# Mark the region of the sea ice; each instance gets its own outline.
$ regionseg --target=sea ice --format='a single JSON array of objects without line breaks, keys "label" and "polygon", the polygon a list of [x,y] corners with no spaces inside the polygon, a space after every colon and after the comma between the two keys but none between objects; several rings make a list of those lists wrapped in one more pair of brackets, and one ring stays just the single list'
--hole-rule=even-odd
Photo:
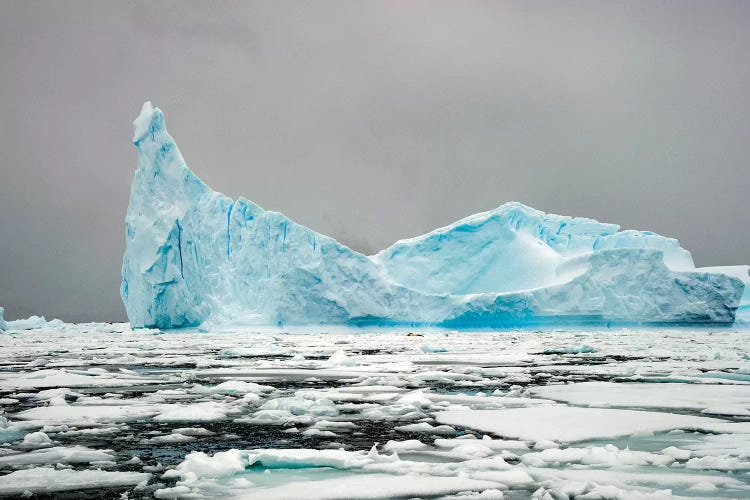
[{"label": "sea ice", "polygon": [[542,467],[555,465],[582,464],[602,467],[629,466],[639,465],[670,466],[676,459],[669,455],[641,451],[621,450],[612,444],[603,447],[571,448],[562,449],[552,448],[524,455],[522,459],[523,463],[535,467]]},{"label": "sea ice", "polygon": [[160,413],[163,409],[158,405],[99,405],[95,406],[79,405],[68,405],[64,406],[43,406],[27,409],[15,414],[14,417],[23,420],[48,423],[66,424],[72,426],[94,426],[104,423],[131,421],[146,417],[150,417]]},{"label": "sea ice", "polygon": [[109,461],[114,461],[116,457],[111,450],[98,450],[80,446],[75,446],[71,447],[54,447],[33,451],[26,453],[20,453],[0,456],[0,466],[6,466],[11,465],[16,466],[34,464],[74,464]]},{"label": "sea ice", "polygon": [[240,394],[250,394],[248,393],[258,394],[266,392],[270,392],[274,390],[274,388],[270,386],[239,380],[229,380],[208,389],[210,392],[229,395]]},{"label": "sea ice", "polygon": [[[123,263],[121,293],[132,327],[172,328],[224,324],[283,325],[336,323],[362,325],[422,324],[460,328],[569,323],[651,322],[656,323],[733,322],[748,280],[734,267],[696,270],[689,252],[675,241],[650,232],[620,231],[618,226],[585,219],[546,214],[517,203],[508,203],[492,211],[476,214],[422,236],[401,241],[369,258],[276,212],[268,211],[243,198],[233,200],[212,190],[190,170],[165,127],[163,113],[147,102],[134,123],[134,142],[139,156],[126,218],[126,250]],[[349,362],[334,356],[331,363]]]},{"label": "sea ice", "polygon": [[165,473],[164,477],[179,477],[189,481],[198,478],[216,478],[231,475],[245,470],[246,465],[248,465],[247,455],[242,453],[239,450],[234,449],[222,452],[217,452],[212,457],[202,452],[194,452],[186,456],[184,461],[179,464],[176,468]]},{"label": "sea ice", "polygon": [[73,490],[95,489],[108,487],[137,485],[149,479],[150,474],[134,472],[114,472],[98,470],[72,470],[66,469],[58,470],[44,467],[14,471],[9,474],[0,477],[0,495],[20,495],[27,491],[34,493],[52,493]]},{"label": "sea ice", "polygon": [[277,500],[303,497],[308,500],[388,499],[393,498],[418,498],[435,497],[469,491],[482,491],[498,487],[496,482],[456,477],[433,477],[415,474],[400,476],[381,474],[360,474],[348,477],[345,481],[330,479],[292,483],[261,489],[239,496],[240,499],[249,499],[262,498],[268,500]]},{"label": "sea ice", "polygon": [[433,426],[425,422],[420,422],[422,423],[411,424],[395,427],[395,430],[402,432],[425,433],[436,435],[455,435],[457,430],[447,425],[443,425]]},{"label": "sea ice", "polygon": [[25,448],[41,448],[51,446],[52,442],[48,435],[43,432],[39,431],[37,432],[33,432],[25,435],[23,441],[22,446]]},{"label": "sea ice", "polygon": [[[16,482],[21,468],[35,471],[6,495],[16,497],[38,484],[42,489],[55,469],[95,473],[142,473],[129,484],[103,483],[88,492],[88,477],[60,475],[50,478],[72,498],[89,496],[167,498],[299,497],[364,495],[397,497],[446,495],[450,498],[601,498],[696,497],[744,498],[750,494],[750,424],[745,417],[710,418],[703,411],[745,407],[750,379],[747,331],[738,328],[670,329],[632,329],[477,332],[419,329],[420,336],[406,334],[413,329],[326,328],[326,332],[289,328],[232,327],[225,332],[165,332],[132,328],[126,324],[66,324],[62,329],[44,327],[0,336],[4,367],[0,377],[4,412],[0,417],[0,476]],[[331,367],[328,359],[339,350],[353,365]],[[284,354],[224,356],[223,352],[279,351]],[[422,345],[444,345],[446,353],[423,353]],[[590,345],[596,352],[559,353]],[[56,376],[75,387],[51,385]],[[179,416],[179,425],[160,418]],[[445,415],[461,416],[454,421],[441,421]],[[210,412],[220,419],[201,421]]]},{"label": "sea ice", "polygon": [[154,421],[169,422],[209,421],[223,420],[233,410],[222,403],[212,402],[202,402],[188,405],[179,405],[172,407],[160,413],[154,417]]},{"label": "sea ice", "polygon": [[534,395],[575,405],[654,408],[677,408],[703,410],[710,409],[707,413],[722,415],[748,415],[750,407],[750,385],[723,385],[664,383],[656,384],[636,383],[585,382],[580,384],[550,385],[535,388],[531,390]]},{"label": "sea ice", "polygon": [[11,321],[6,322],[6,330],[30,330],[48,328],[56,328],[60,329],[65,327],[65,323],[58,319],[54,319],[48,322],[44,316],[32,316],[28,318]]},{"label": "sea ice", "polygon": [[45,369],[27,373],[20,376],[16,374],[0,374],[0,387],[22,389],[53,387],[118,387],[130,385],[156,383],[156,380],[138,376],[131,376],[127,374],[95,371],[91,372],[71,372],[63,368],[58,369]]},{"label": "sea ice", "polygon": [[443,424],[470,428],[504,437],[532,440],[542,439],[560,442],[571,442],[601,438],[610,438],[641,433],[663,432],[675,429],[686,429],[707,428],[713,424],[724,422],[712,418],[642,411],[593,408],[580,408],[561,405],[545,405],[540,406],[499,410],[478,410],[438,412],[435,416],[436,420]]}]

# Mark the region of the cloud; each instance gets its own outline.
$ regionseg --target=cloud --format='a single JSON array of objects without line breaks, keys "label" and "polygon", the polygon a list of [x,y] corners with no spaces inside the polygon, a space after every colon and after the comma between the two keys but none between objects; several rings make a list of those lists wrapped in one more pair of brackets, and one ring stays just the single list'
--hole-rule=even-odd
[{"label": "cloud", "polygon": [[367,2],[78,2],[65,4],[32,1],[9,4],[0,20],[0,56],[4,62],[0,104],[0,298],[9,317],[43,314],[70,320],[125,320],[118,292],[125,214],[135,158],[129,125],[146,99],[164,109],[168,125],[190,166],[214,188],[233,196],[243,195],[366,253],[513,199],[550,212],[585,216],[678,237],[701,265],[750,262],[750,233],[744,229],[748,212],[750,103],[746,96],[750,83],[750,6],[745,2],[626,2]]}]

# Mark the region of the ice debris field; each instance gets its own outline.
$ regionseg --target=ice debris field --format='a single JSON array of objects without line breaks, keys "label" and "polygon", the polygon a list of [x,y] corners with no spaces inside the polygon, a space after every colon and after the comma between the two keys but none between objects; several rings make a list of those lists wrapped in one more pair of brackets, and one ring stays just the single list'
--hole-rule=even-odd
[{"label": "ice debris field", "polygon": [[84,499],[180,498],[315,499],[423,498],[470,499],[537,499],[750,498],[750,267],[743,266],[696,268],[689,252],[674,239],[586,219],[546,214],[517,203],[509,203],[366,256],[245,199],[233,200],[210,189],[189,169],[165,127],[162,112],[147,102],[133,126],[138,159],[127,216],[121,292],[129,324],[71,324],[37,317],[7,322],[0,318],[0,497]]},{"label": "ice debris field", "polygon": [[278,212],[268,211],[243,198],[235,200],[212,190],[190,170],[165,126],[163,112],[147,102],[135,122],[133,140],[139,155],[126,218],[126,251],[123,264],[121,293],[130,323],[135,327],[169,328],[226,325],[305,325],[312,324],[389,325],[437,325],[456,329],[571,324],[734,323],[737,311],[750,311],[750,292],[744,289],[750,278],[747,265],[696,269],[690,253],[675,240],[650,232],[620,231],[618,226],[587,219],[547,214],[514,202],[487,212],[476,214],[419,237],[400,241],[374,255],[365,256],[326,236],[298,224]]},{"label": "ice debris field", "polygon": [[0,496],[43,498],[321,498],[520,498],[560,499],[575,498],[750,498],[750,331],[739,329],[635,329],[483,332],[382,330],[330,331],[237,328],[221,332],[133,330],[126,324],[70,324],[33,319],[8,323],[0,341],[3,357],[0,372]]}]

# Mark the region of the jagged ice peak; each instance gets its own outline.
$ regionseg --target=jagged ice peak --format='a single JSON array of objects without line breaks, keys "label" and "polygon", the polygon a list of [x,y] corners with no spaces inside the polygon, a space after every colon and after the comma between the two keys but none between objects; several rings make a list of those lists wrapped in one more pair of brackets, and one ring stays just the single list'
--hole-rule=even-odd
[{"label": "jagged ice peak", "polygon": [[635,323],[732,323],[738,309],[748,308],[748,266],[696,269],[689,252],[675,240],[651,232],[619,231],[619,226],[590,219],[547,214],[519,203],[508,203],[414,238],[401,240],[372,256],[365,256],[332,239],[241,197],[235,200],[212,190],[190,170],[166,128],[162,111],[147,102],[133,125],[138,161],[126,217],[126,250],[123,263],[121,293],[130,322],[135,327],[181,328],[210,324],[304,325],[309,324],[389,325],[431,325],[455,328],[519,327],[537,325]]}]

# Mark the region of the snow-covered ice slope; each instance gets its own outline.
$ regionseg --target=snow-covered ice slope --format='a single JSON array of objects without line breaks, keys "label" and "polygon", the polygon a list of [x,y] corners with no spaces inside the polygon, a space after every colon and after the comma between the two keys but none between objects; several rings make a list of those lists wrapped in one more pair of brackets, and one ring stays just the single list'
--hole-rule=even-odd
[{"label": "snow-covered ice slope", "polygon": [[549,215],[514,202],[410,240],[403,240],[373,256],[365,256],[276,212],[268,211],[243,198],[234,200],[209,188],[189,169],[164,124],[163,113],[147,102],[134,124],[138,162],[126,219],[126,246],[121,293],[132,326],[172,328],[202,325],[206,321],[216,324],[425,324],[462,327],[518,326],[542,323],[669,322],[733,322],[745,285],[735,271],[724,273],[720,267],[707,272],[696,270],[690,254],[673,239],[648,232],[619,231],[617,226],[586,219]]}]

